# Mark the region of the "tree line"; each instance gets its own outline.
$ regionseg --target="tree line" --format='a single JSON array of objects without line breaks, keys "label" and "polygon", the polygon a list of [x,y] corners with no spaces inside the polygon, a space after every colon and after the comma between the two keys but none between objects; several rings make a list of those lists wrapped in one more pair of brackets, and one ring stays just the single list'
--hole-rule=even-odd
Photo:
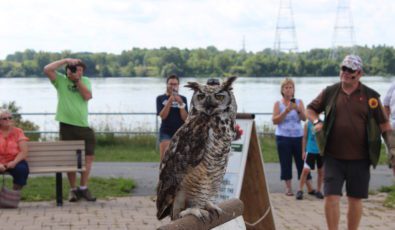
[{"label": "tree line", "polygon": [[87,66],[84,74],[91,77],[165,77],[172,73],[182,77],[208,77],[231,76],[231,75],[253,77],[286,76],[337,76],[339,72],[339,64],[345,55],[351,52],[355,52],[363,58],[365,75],[380,76],[395,75],[395,49],[391,47],[381,45],[372,47],[358,46],[351,48],[338,48],[336,59],[329,59],[331,49],[313,49],[305,52],[291,53],[277,53],[270,48],[259,52],[252,52],[228,50],[221,51],[212,45],[206,48],[190,49],[168,48],[164,47],[157,49],[132,48],[124,51],[120,54],[83,52],[73,53],[71,51],[53,52],[37,51],[29,49],[22,52],[16,52],[7,56],[5,60],[0,60],[0,77],[10,78],[15,77],[44,77],[43,67],[53,61],[68,57],[83,59]]}]

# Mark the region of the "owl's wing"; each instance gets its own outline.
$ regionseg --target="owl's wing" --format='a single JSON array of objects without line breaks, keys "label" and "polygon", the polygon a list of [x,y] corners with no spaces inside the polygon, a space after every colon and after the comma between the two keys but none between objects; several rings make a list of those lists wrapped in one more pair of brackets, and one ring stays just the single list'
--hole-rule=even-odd
[{"label": "owl's wing", "polygon": [[157,189],[157,199],[156,203],[157,207],[157,217],[159,220],[171,214],[174,200],[176,193],[179,191],[181,183],[183,179],[189,170],[197,166],[201,161],[205,152],[203,147],[208,136],[208,127],[204,125],[203,121],[199,121],[202,119],[189,119],[176,133],[173,137],[160,166],[160,174]]}]

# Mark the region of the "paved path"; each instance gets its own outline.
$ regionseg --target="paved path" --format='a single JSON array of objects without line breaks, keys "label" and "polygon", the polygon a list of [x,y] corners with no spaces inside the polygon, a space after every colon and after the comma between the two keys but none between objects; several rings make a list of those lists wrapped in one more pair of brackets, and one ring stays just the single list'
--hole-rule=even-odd
[{"label": "paved path", "polygon": [[[150,196],[133,196],[121,198],[102,200],[92,203],[85,202],[73,203],[65,202],[64,207],[56,207],[54,201],[50,202],[22,202],[19,208],[15,210],[0,209],[0,230],[102,230],[151,230],[156,228],[169,222],[168,218],[160,222],[155,217],[155,204]],[[271,193],[271,200],[274,211],[275,222],[277,230],[290,229],[317,230],[326,229],[322,200],[318,200],[311,197],[301,201],[297,201],[292,197],[286,197],[285,195],[277,193]],[[393,230],[395,221],[395,210],[386,208],[382,206],[382,202],[385,196],[383,193],[369,197],[371,198],[363,203],[365,207],[360,229],[387,230]],[[341,205],[342,214],[341,218],[340,229],[346,229],[345,216],[345,200],[343,199]]]},{"label": "paved path", "polygon": [[[114,177],[133,178],[137,183],[137,188],[133,191],[133,195],[151,195],[155,194],[155,188],[157,183],[159,170],[159,163],[107,163],[95,162],[93,166],[92,173],[93,176],[106,177]],[[266,178],[268,183],[270,193],[282,193],[284,190],[283,182],[280,181],[280,167],[278,163],[268,163],[264,165]],[[371,171],[372,172],[370,186],[370,190],[377,190],[382,186],[388,186],[392,184],[392,178],[391,171],[386,166],[382,165]],[[296,192],[297,182],[296,178],[294,178],[293,183],[294,192]],[[313,178],[315,184],[316,175],[313,171]],[[293,175],[297,175],[295,168],[293,174]]]}]

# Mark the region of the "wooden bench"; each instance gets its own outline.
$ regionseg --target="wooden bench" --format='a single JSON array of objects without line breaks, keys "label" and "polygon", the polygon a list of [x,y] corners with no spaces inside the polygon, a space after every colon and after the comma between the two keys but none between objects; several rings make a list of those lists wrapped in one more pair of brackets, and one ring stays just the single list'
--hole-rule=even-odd
[{"label": "wooden bench", "polygon": [[43,142],[27,142],[28,146],[28,156],[27,160],[31,174],[56,173],[56,201],[58,206],[63,206],[62,191],[62,172],[80,172],[85,171],[85,144],[83,140],[79,141],[65,141]]}]

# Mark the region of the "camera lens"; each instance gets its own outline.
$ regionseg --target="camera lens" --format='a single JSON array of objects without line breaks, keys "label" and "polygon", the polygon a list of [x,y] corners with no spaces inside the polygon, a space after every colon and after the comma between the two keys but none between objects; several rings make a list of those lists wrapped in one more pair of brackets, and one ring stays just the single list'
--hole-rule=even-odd
[{"label": "camera lens", "polygon": [[72,73],[76,73],[77,69],[77,67],[78,66],[72,65],[68,67],[69,69]]}]

